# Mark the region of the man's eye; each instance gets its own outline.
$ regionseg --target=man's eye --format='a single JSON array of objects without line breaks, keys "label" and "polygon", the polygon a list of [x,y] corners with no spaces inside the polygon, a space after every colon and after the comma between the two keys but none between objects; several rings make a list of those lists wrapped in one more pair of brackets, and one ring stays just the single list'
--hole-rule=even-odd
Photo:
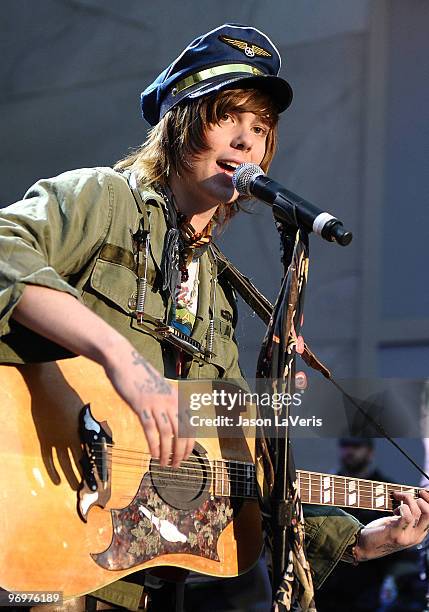
[{"label": "man's eye", "polygon": [[259,126],[254,126],[254,128],[253,128],[256,134],[261,135],[266,135],[267,133],[267,129],[263,127]]},{"label": "man's eye", "polygon": [[221,118],[221,121],[229,121],[231,119],[231,115],[227,113],[224,113]]}]

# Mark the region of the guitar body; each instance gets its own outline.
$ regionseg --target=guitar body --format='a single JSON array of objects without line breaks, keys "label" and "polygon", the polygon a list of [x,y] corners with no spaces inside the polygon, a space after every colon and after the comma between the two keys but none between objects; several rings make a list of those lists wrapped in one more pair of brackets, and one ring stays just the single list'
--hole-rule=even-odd
[{"label": "guitar body", "polygon": [[214,484],[213,475],[218,460],[229,466],[229,461],[254,462],[252,437],[198,439],[192,460],[182,469],[161,468],[150,459],[144,433],[138,418],[117,395],[100,366],[82,357],[57,362],[19,366],[0,366],[0,493],[2,501],[0,509],[0,586],[9,591],[63,591],[64,598],[87,593],[136,571],[161,566],[176,566],[220,577],[234,576],[247,570],[257,561],[262,547],[261,522],[257,498],[224,495]]}]

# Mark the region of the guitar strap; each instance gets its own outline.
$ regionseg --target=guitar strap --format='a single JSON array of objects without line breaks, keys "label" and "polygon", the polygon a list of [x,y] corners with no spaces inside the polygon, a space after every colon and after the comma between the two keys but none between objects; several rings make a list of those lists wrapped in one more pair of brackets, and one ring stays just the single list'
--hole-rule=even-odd
[{"label": "guitar strap", "polygon": [[[274,308],[273,304],[264,296],[248,277],[241,273],[221,251],[215,243],[211,243],[216,256],[220,263],[219,270],[227,279],[231,285],[237,292],[251,309],[255,312],[264,323],[268,326]],[[331,372],[315,355],[305,342],[304,344],[304,350],[301,356],[308,366],[323,374],[326,378],[331,379]]]}]

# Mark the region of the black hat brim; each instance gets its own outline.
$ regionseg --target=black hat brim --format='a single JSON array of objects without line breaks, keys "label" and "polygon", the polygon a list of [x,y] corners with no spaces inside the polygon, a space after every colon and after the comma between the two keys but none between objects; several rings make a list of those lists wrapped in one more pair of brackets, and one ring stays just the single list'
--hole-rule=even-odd
[{"label": "black hat brim", "polygon": [[165,98],[161,105],[161,118],[172,108],[184,100],[189,99],[197,99],[208,94],[229,89],[249,89],[254,88],[266,92],[274,101],[280,114],[290,106],[293,96],[293,92],[291,87],[287,81],[280,77],[269,75],[263,75],[253,76],[246,73],[232,73],[227,75],[220,75],[209,79],[203,82],[193,85],[174,96],[170,95]]}]

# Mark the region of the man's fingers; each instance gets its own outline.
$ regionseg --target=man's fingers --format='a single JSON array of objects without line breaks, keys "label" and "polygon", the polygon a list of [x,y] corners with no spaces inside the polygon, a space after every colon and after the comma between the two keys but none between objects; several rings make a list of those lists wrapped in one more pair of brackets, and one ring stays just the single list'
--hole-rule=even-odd
[{"label": "man's fingers", "polygon": [[145,408],[140,414],[140,419],[142,423],[145,435],[148,443],[149,449],[151,456],[155,458],[159,458],[160,452],[160,442],[159,438],[158,429],[154,420],[151,413]]},{"label": "man's fingers", "polygon": [[186,453],[187,441],[185,438],[177,437],[177,435],[174,439],[173,453],[172,462],[172,467],[179,467],[180,463],[186,456],[185,451]]},{"label": "man's fingers", "polygon": [[422,488],[419,492],[419,496],[428,503],[429,503],[429,490],[423,489]]},{"label": "man's fingers", "polygon": [[[403,502],[402,505],[404,508],[408,508],[411,514],[413,526],[417,525],[421,515],[421,510],[416,500],[411,493],[399,493],[395,492],[394,494],[397,499]],[[406,516],[408,516],[408,511],[407,513],[404,509],[403,512],[406,512]]]},{"label": "man's fingers", "polygon": [[165,466],[169,464],[173,446],[173,425],[165,409],[155,410],[154,409],[153,414],[158,430],[160,443],[160,454],[159,458],[161,466]]},{"label": "man's fingers", "polygon": [[428,524],[429,520],[429,506],[427,502],[422,499],[417,499],[416,502],[420,510],[420,515],[419,520],[415,523],[414,527],[424,527]]},{"label": "man's fingers", "polygon": [[174,461],[174,466],[177,467],[180,462],[186,459],[188,459],[193,449],[195,440],[194,437],[194,429],[189,422],[189,413],[185,413],[180,411],[178,415],[176,423],[178,424],[175,434]]},{"label": "man's fingers", "polygon": [[193,437],[185,439],[187,440],[187,442],[184,458],[187,459],[189,458],[191,454],[194,447],[195,442],[195,438]]},{"label": "man's fingers", "polygon": [[396,521],[392,516],[392,523],[394,524],[394,528],[404,530],[410,525],[414,523],[413,515],[409,507],[404,503],[400,503],[402,504],[395,509]]},{"label": "man's fingers", "polygon": [[189,457],[192,451],[194,444],[193,429],[189,423],[189,415],[178,415],[177,410],[177,404],[173,402],[165,406],[157,406],[154,408],[146,407],[140,411],[140,418],[142,422],[152,458],[159,458],[160,465],[164,466],[171,465],[177,468],[183,460]]}]

